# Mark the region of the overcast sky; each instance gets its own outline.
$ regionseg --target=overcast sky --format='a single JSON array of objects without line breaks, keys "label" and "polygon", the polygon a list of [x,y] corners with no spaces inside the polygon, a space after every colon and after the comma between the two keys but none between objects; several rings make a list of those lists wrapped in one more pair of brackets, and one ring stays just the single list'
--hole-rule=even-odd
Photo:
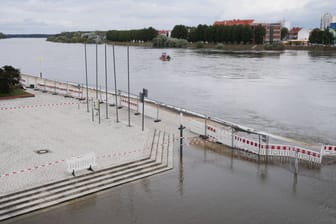
[{"label": "overcast sky", "polygon": [[291,26],[299,26],[309,28],[319,27],[321,15],[328,12],[336,16],[336,7],[335,0],[164,0],[63,0],[0,0],[0,32],[9,34],[18,33],[58,33],[64,31],[91,30],[132,29],[142,28],[151,26],[157,29],[172,29],[174,25],[181,24],[191,26],[196,26],[199,24],[212,24],[217,20],[244,19],[255,19],[260,22],[276,22],[282,19],[285,19],[291,22]]}]

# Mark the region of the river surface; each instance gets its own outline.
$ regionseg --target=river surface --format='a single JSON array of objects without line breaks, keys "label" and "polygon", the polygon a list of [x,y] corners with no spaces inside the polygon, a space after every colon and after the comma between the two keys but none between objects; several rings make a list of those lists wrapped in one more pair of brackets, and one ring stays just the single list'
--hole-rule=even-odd
[{"label": "river surface", "polygon": [[[22,223],[161,223],[280,223],[336,223],[336,181],[335,164],[310,169],[300,166],[296,176],[293,163],[271,162],[265,165],[249,161],[242,157],[230,156],[230,152],[218,153],[187,144],[181,161],[176,154],[173,171],[131,183],[45,210],[4,222],[17,224]],[[259,53],[255,52],[223,53],[212,51],[180,49],[149,49],[137,47],[130,47],[130,71],[132,92],[137,93],[143,88],[148,88],[150,98],[262,130],[314,143],[335,143],[336,125],[336,54],[314,54],[304,51],[295,51]],[[40,72],[47,78],[81,83],[85,80],[84,57],[84,49],[82,44],[70,44],[50,43],[42,39],[0,39],[0,66],[8,64],[20,68],[22,72],[38,76]],[[116,50],[117,61],[116,68],[119,89],[127,90],[127,71],[126,48],[118,46]],[[90,85],[95,87],[95,46],[91,45],[88,49],[88,64]],[[104,86],[104,46],[99,46],[99,85]],[[110,90],[113,85],[112,50],[108,47],[108,69]],[[164,50],[173,58],[170,62],[163,62],[158,59]]]},{"label": "river surface", "polygon": [[[138,93],[144,88],[149,88],[149,98],[205,114],[211,117],[216,117],[256,129],[315,144],[336,144],[336,102],[336,54],[328,53],[317,54],[304,51],[268,52],[258,52],[222,53],[214,51],[181,49],[152,49],[137,47],[130,47],[130,68],[131,92]],[[38,76],[42,72],[43,77],[54,79],[79,83],[85,83],[84,48],[83,44],[67,44],[47,42],[43,39],[6,39],[0,41],[0,66],[8,64],[21,69],[21,72]],[[127,48],[118,45],[115,49],[116,55],[117,89],[127,90]],[[96,62],[96,50],[95,45],[88,45],[87,49],[88,61],[88,72],[90,86],[95,86]],[[104,88],[105,84],[104,45],[99,45],[98,50],[98,65],[99,87]],[[107,46],[108,87],[113,90],[113,77],[112,46]],[[162,52],[166,52],[173,58],[169,63],[158,60]]]}]

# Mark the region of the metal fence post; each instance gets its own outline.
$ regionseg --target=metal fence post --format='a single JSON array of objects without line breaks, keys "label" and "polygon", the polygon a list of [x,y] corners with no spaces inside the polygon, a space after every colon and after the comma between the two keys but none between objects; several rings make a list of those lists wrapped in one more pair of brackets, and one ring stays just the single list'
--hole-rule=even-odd
[{"label": "metal fence post", "polygon": [[157,107],[157,116],[156,120],[153,121],[156,122],[156,123],[161,121],[161,119],[159,119],[159,103],[156,103]]}]

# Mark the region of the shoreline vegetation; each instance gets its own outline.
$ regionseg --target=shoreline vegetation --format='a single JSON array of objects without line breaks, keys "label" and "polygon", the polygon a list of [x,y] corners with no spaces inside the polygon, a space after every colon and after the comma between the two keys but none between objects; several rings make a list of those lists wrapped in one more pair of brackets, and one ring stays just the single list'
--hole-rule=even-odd
[{"label": "shoreline vegetation", "polygon": [[79,31],[75,32],[66,32],[54,35],[49,36],[46,40],[51,42],[66,43],[79,43],[96,44],[94,43],[102,44],[106,42],[109,44],[113,44],[121,46],[136,46],[150,48],[177,48],[198,49],[202,49],[230,51],[266,51],[301,50],[309,51],[328,52],[336,52],[336,46],[319,45],[303,46],[291,46],[285,45],[281,43],[265,44],[239,43],[241,44],[233,43],[209,43],[205,41],[189,42],[184,39],[173,38],[169,38],[165,36],[159,36],[155,37],[152,41],[148,40],[144,41],[138,41],[134,40],[130,41],[114,41],[106,40],[106,35],[109,33],[104,31],[86,32]]},{"label": "shoreline vegetation", "polygon": [[13,89],[11,92],[7,93],[0,93],[0,100],[6,100],[19,98],[34,97],[34,94],[29,93],[25,91],[26,90],[19,88],[15,88],[17,89]]}]

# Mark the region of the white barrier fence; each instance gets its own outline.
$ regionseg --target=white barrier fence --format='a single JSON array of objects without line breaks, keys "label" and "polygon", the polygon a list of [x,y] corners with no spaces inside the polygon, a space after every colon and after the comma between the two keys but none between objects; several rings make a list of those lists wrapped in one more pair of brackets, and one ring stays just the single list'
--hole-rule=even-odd
[{"label": "white barrier fence", "polygon": [[[138,102],[132,98],[130,100],[130,109],[134,111],[137,111],[138,109]],[[121,106],[128,107],[128,97],[124,96],[120,96],[119,99],[120,97],[120,101],[119,101]]]},{"label": "white barrier fence", "polygon": [[330,145],[323,145],[321,151],[322,151],[322,155],[336,155],[336,146]]},{"label": "white barrier fence", "polygon": [[70,159],[66,160],[67,170],[69,172],[75,175],[75,172],[82,170],[88,169],[92,170],[93,167],[96,166],[96,157],[94,153],[88,153],[88,154],[78,157],[74,157]]},{"label": "white barrier fence", "polygon": [[[210,125],[206,125],[207,129],[205,132],[205,124],[194,120],[191,120],[189,124],[190,131],[194,133],[202,135],[206,134],[210,141],[218,142],[228,146],[236,148],[256,154],[264,156],[274,156],[296,158],[303,160],[317,163],[321,163],[322,159],[321,152],[317,152],[306,148],[288,145],[272,144],[268,144],[260,143],[254,140],[243,137],[234,134],[232,140],[232,132],[230,129],[222,128],[215,127]],[[323,146],[331,155],[331,151],[336,154],[336,147],[330,146]]]},{"label": "white barrier fence", "polygon": [[57,86],[56,82],[54,85],[42,83],[37,83],[37,89],[42,90],[49,92],[58,94],[66,96],[70,96],[76,98],[81,98],[82,96],[82,92],[78,86],[77,88],[71,85],[63,84],[59,84],[59,82]]}]

